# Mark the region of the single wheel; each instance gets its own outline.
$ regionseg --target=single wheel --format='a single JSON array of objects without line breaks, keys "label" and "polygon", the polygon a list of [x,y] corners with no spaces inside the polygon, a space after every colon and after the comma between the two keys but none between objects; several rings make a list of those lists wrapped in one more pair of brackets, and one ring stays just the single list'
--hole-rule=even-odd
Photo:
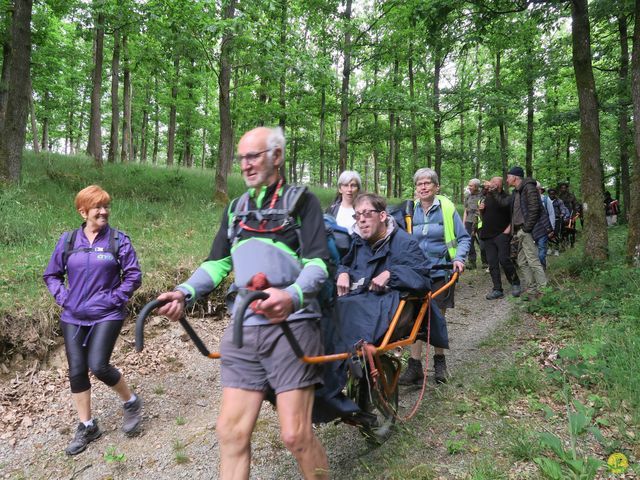
[{"label": "single wheel", "polygon": [[381,354],[378,358],[378,369],[379,373],[375,387],[372,379],[366,375],[362,378],[348,383],[348,394],[358,405],[370,420],[359,424],[360,431],[369,442],[379,445],[385,442],[391,435],[396,419],[396,414],[398,406],[398,389],[397,380],[400,363],[396,358]]}]

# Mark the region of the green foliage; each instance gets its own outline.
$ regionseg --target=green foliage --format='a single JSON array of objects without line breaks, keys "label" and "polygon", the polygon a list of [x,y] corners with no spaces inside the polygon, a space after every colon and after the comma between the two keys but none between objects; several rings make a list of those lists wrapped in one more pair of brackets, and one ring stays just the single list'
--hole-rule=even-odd
[{"label": "green foliage", "polygon": [[531,461],[540,454],[540,444],[538,436],[532,431],[528,429],[520,427],[510,427],[504,432],[504,436],[507,446],[507,452],[517,461]]},{"label": "green foliage", "polygon": [[190,459],[186,453],[186,446],[183,442],[178,439],[173,441],[174,458],[177,464],[182,464],[190,462]]},{"label": "green foliage", "polygon": [[447,451],[450,455],[454,455],[463,452],[467,447],[467,443],[465,440],[452,438],[453,439],[447,439],[445,443]]},{"label": "green foliage", "polygon": [[119,463],[123,462],[127,459],[124,453],[118,453],[114,445],[109,445],[106,450],[103,456],[105,462],[110,463],[116,462]]},{"label": "green foliage", "polygon": [[[554,265],[553,280],[559,284],[555,289],[530,308],[534,313],[559,319],[559,326],[571,333],[572,340],[559,352],[559,362],[564,372],[583,386],[597,387],[615,401],[627,400],[633,408],[635,421],[640,420],[640,378],[629,374],[628,366],[640,363],[640,350],[637,345],[640,338],[640,325],[637,321],[640,315],[640,284],[636,269],[623,265],[626,228],[619,227],[610,230],[611,261],[604,265],[585,264],[579,250],[568,252]],[[549,372],[549,377],[560,385],[564,382],[562,371]]]}]

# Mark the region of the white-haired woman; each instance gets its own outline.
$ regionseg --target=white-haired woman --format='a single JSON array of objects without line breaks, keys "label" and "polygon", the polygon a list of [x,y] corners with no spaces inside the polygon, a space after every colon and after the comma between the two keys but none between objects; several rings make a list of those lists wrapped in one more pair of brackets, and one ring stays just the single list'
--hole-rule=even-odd
[{"label": "white-haired woman", "polygon": [[334,201],[326,211],[336,219],[336,223],[340,226],[347,229],[351,235],[356,222],[353,217],[355,213],[354,206],[355,199],[361,190],[361,177],[356,171],[346,170],[341,173],[338,180],[338,192]]},{"label": "white-haired woman", "polygon": [[[454,271],[460,272],[464,270],[465,260],[469,251],[471,239],[453,203],[447,198],[438,194],[440,187],[437,173],[429,168],[420,168],[413,176],[417,200],[414,208],[412,233],[417,239],[431,271],[432,291],[436,291],[446,283],[450,275],[449,270],[437,269],[437,265],[452,264]],[[400,378],[400,383],[406,385],[421,383],[424,377],[421,360],[423,342],[417,341],[411,348],[411,355],[407,369]],[[444,348],[436,345],[434,359],[435,380],[439,383],[446,382],[447,375]],[[454,285],[435,299],[444,319],[447,308],[454,308]]]}]

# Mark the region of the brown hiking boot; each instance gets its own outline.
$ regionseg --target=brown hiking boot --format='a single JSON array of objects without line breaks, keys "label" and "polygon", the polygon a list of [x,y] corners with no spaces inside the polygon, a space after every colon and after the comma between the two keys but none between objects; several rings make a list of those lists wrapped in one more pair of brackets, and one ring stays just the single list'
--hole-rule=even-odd
[{"label": "brown hiking boot", "polygon": [[445,355],[441,354],[442,355],[434,355],[433,360],[434,358],[434,362],[435,380],[437,384],[442,384],[447,382],[447,369],[446,364]]},{"label": "brown hiking boot", "polygon": [[409,358],[407,367],[398,380],[399,385],[418,385],[422,384],[424,377],[421,361],[411,358]]}]

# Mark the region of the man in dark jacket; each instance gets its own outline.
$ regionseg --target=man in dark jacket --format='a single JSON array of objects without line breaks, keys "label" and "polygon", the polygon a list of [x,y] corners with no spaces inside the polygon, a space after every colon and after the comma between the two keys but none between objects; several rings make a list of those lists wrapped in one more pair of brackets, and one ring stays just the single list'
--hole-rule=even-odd
[{"label": "man in dark jacket", "polygon": [[518,250],[517,263],[520,270],[520,275],[525,280],[527,291],[523,297],[526,301],[532,296],[537,298],[542,295],[542,289],[547,283],[545,272],[540,262],[535,241],[552,230],[547,216],[542,214],[542,205],[535,180],[531,178],[524,178],[524,170],[518,166],[514,166],[509,171],[507,177],[507,184],[515,189],[512,195],[511,220],[514,235],[518,242]]},{"label": "man in dark jacket", "polygon": [[423,296],[430,288],[429,272],[426,261],[418,244],[408,233],[398,227],[393,217],[387,214],[385,198],[372,194],[363,194],[358,197],[355,204],[355,214],[356,224],[352,248],[344,258],[338,269],[337,287],[338,299],[337,305],[345,348],[352,348],[354,343],[360,340],[375,342],[384,335],[398,306],[401,291],[406,291]]},{"label": "man in dark jacket", "polygon": [[520,281],[517,274],[515,266],[510,258],[511,220],[509,195],[503,191],[502,177],[493,177],[490,181],[485,183],[484,187],[485,193],[484,201],[480,203],[480,208],[483,226],[479,234],[484,243],[493,285],[493,290],[485,296],[489,300],[498,299],[504,297],[501,278],[500,265],[512,287],[512,295],[518,297],[521,293]]}]

